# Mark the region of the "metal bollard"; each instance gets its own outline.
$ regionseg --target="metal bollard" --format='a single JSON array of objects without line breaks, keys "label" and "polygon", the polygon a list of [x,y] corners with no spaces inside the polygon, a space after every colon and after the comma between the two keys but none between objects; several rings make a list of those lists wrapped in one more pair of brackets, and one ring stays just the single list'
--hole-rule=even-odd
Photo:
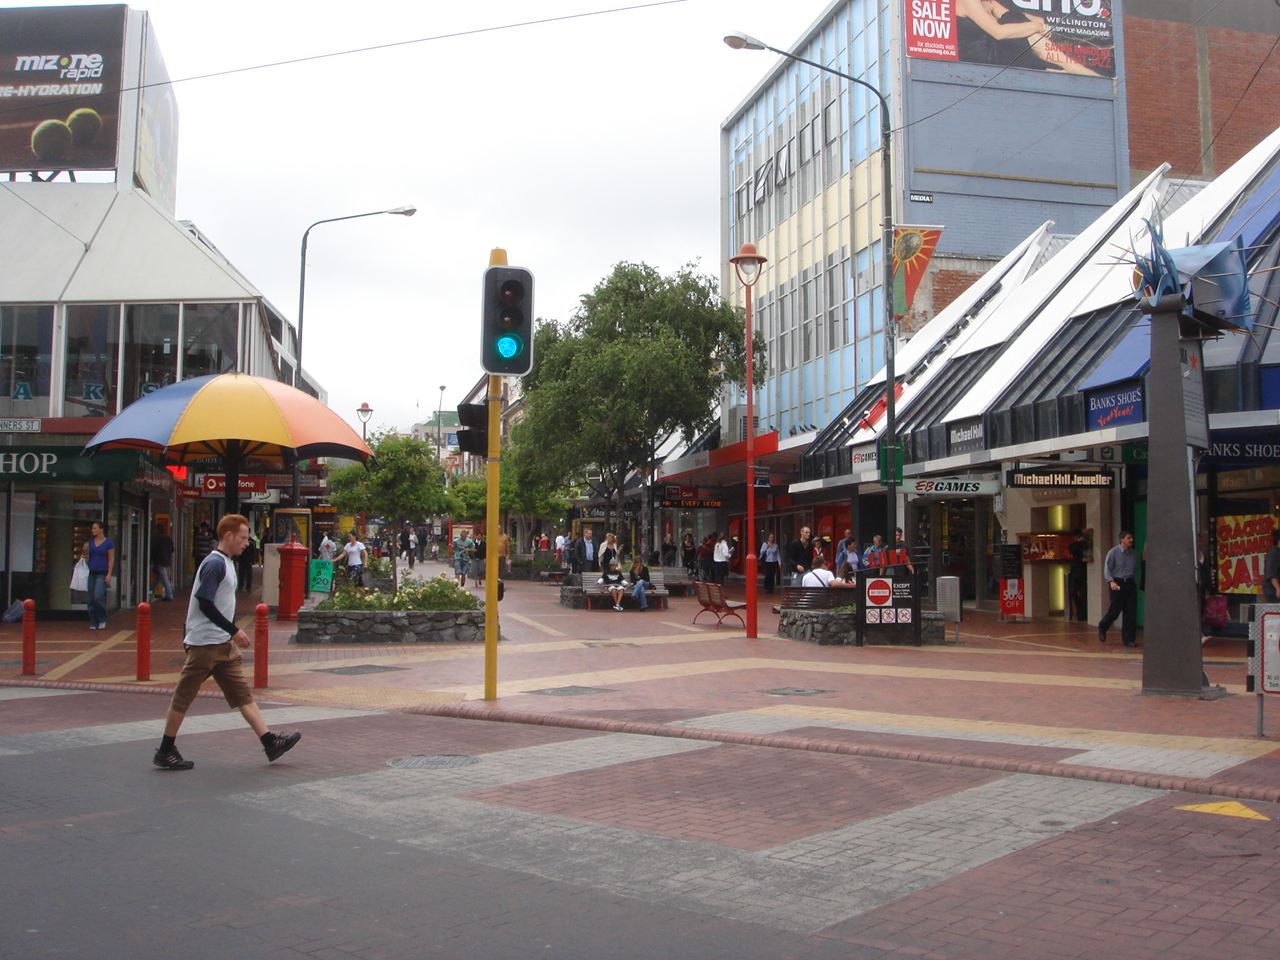
[{"label": "metal bollard", "polygon": [[136,647],[136,680],[141,681],[149,681],[151,672],[151,607],[149,603],[141,602],[137,608]]},{"label": "metal bollard", "polygon": [[36,663],[35,647],[36,635],[35,601],[27,598],[23,603],[22,652],[22,675],[34,675]]},{"label": "metal bollard", "polygon": [[269,625],[268,617],[270,608],[264,603],[259,603],[255,609],[256,615],[254,629],[254,688],[265,689],[268,685]]}]

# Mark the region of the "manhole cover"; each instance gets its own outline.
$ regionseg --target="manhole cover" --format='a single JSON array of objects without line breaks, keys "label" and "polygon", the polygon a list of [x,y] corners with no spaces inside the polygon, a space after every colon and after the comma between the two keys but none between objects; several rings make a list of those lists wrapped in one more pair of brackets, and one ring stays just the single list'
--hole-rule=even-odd
[{"label": "manhole cover", "polygon": [[637,647],[637,644],[629,642],[605,641],[584,641],[584,645],[588,647],[599,648],[622,647]]},{"label": "manhole cover", "polygon": [[348,666],[329,668],[321,668],[315,669],[309,672],[325,672],[340,675],[358,675],[407,670],[408,668],[392,666],[381,666],[373,664],[359,664]]},{"label": "manhole cover", "polygon": [[1042,820],[1039,824],[1049,827],[1058,827],[1066,825],[1064,821],[1052,820]]},{"label": "manhole cover", "polygon": [[835,691],[821,689],[809,688],[788,687],[762,691],[759,691],[765,695],[782,697],[785,696],[811,696],[830,693]]},{"label": "manhole cover", "polygon": [[479,762],[477,757],[466,755],[416,755],[394,758],[386,761],[388,766],[401,769],[441,769],[468,766]]},{"label": "manhole cover", "polygon": [[565,687],[553,688],[525,691],[526,693],[551,696],[574,696],[611,693],[616,691],[611,689],[580,686],[567,686]]}]

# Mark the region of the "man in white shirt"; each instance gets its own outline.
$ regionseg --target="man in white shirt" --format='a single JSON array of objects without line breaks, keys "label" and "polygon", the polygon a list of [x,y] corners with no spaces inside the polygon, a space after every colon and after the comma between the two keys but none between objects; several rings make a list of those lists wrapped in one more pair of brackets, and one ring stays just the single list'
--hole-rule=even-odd
[{"label": "man in white shirt", "polygon": [[828,566],[828,562],[825,557],[815,559],[813,568],[803,575],[800,586],[805,587],[829,587],[834,576]]}]

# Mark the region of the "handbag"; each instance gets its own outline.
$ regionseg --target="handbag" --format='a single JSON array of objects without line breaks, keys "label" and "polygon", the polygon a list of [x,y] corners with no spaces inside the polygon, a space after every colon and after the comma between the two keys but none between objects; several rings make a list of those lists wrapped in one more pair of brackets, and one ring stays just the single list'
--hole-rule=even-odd
[{"label": "handbag", "polygon": [[89,570],[87,562],[84,558],[80,558],[74,566],[69,588],[73,591],[88,592]]}]

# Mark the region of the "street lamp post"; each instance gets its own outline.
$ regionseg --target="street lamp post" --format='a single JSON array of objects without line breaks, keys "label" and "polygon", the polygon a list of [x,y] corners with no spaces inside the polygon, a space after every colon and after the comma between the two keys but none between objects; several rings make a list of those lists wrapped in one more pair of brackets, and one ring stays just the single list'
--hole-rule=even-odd
[{"label": "street lamp post", "polygon": [[891,543],[897,525],[896,516],[897,477],[896,386],[895,354],[896,328],[894,313],[892,255],[894,244],[891,148],[892,130],[887,98],[876,87],[864,80],[765,43],[744,33],[738,32],[724,37],[724,42],[733,49],[766,50],[839,77],[869,90],[879,100],[881,125],[883,230],[882,241],[883,336],[884,340],[886,401],[884,433],[878,456],[888,458],[888,463],[881,462],[881,471],[887,482],[887,535]]},{"label": "street lamp post", "polygon": [[443,451],[442,444],[442,409],[444,393],[446,389],[446,384],[439,387],[440,393],[437,414],[437,459],[443,468],[444,459],[442,455]]},{"label": "street lamp post", "polygon": [[[340,220],[357,220],[363,217],[379,217],[386,213],[399,217],[412,217],[419,209],[413,206],[393,207],[389,210],[372,210],[368,213],[354,213],[344,217],[330,217],[326,220],[317,220],[302,233],[302,266],[298,273],[298,348],[294,351],[293,386],[297,389],[302,389],[302,322],[307,301],[307,241],[311,235],[311,231],[323,223],[336,223]],[[298,469],[298,460],[293,460],[293,506],[298,507],[302,506],[302,476]]]},{"label": "street lamp post", "polygon": [[367,441],[367,425],[374,411],[366,402],[362,402],[361,406],[355,411],[362,424],[362,440]]},{"label": "street lamp post", "polygon": [[755,466],[754,386],[753,351],[754,329],[752,315],[752,288],[758,279],[766,258],[758,254],[754,244],[744,242],[738,255],[730,258],[739,279],[745,288],[746,436],[746,498],[747,504],[746,527],[746,542],[747,552],[744,563],[744,572],[746,580],[746,630],[748,638],[757,639],[757,581],[758,559],[756,552],[755,502]]}]

